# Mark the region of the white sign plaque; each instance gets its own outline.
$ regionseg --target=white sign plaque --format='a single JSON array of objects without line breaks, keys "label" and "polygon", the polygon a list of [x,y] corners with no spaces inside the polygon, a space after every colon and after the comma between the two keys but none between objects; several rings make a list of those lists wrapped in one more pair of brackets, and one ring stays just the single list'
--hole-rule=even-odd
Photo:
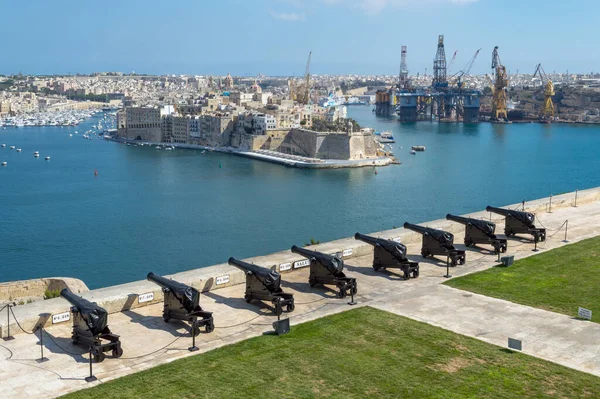
[{"label": "white sign plaque", "polygon": [[70,312],[63,312],[65,313],[61,313],[52,315],[52,324],[60,323],[62,322],[69,321],[70,319]]},{"label": "white sign plaque", "polygon": [[579,317],[584,319],[591,320],[592,318],[592,312],[591,310],[580,307],[579,307],[578,311],[578,315]]},{"label": "white sign plaque", "polygon": [[279,264],[279,269],[280,271],[284,271],[291,270],[292,268],[292,264],[290,263]]},{"label": "white sign plaque", "polygon": [[391,240],[399,243],[401,243],[401,238],[399,237],[395,237],[397,238],[394,238]]},{"label": "white sign plaque", "polygon": [[154,295],[151,291],[150,293],[139,294],[138,297],[138,303],[150,302],[150,301],[154,300]]},{"label": "white sign plaque", "polygon": [[342,254],[343,257],[347,257],[352,256],[353,252],[353,249],[347,249],[343,251]]},{"label": "white sign plaque", "polygon": [[230,279],[229,280],[229,275],[224,275],[226,276],[221,276],[216,278],[216,285],[220,285],[223,284],[228,283]]},{"label": "white sign plaque", "polygon": [[303,260],[294,262],[294,266],[295,270],[297,268],[305,267],[310,265],[310,260],[308,259]]}]

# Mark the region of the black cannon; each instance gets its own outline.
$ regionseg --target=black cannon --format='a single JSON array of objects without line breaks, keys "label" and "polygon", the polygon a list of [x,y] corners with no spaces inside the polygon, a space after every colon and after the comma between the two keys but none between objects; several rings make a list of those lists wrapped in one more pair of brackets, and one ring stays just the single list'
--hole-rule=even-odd
[{"label": "black cannon", "polygon": [[200,292],[194,288],[184,284],[155,274],[151,272],[147,276],[148,280],[153,282],[162,287],[164,297],[163,318],[165,322],[169,322],[171,319],[185,321],[190,323],[192,335],[197,336],[200,332],[200,327],[204,326],[207,334],[214,330],[214,322],[212,312],[204,311],[200,305]]},{"label": "black cannon", "polygon": [[507,251],[507,240],[499,238],[495,235],[495,224],[491,222],[472,218],[468,218],[447,214],[445,219],[466,225],[464,244],[468,247],[477,244],[488,244],[492,245],[496,254],[503,253]]},{"label": "black cannon", "polygon": [[466,256],[465,251],[456,249],[453,244],[454,240],[454,235],[448,232],[444,231],[412,224],[406,222],[403,226],[407,229],[422,234],[423,237],[422,242],[421,255],[425,258],[436,255],[447,256],[450,262],[451,266],[464,265],[466,261]]},{"label": "black cannon", "polygon": [[253,300],[269,301],[273,304],[273,308],[276,315],[281,315],[285,306],[287,312],[291,312],[295,309],[293,294],[289,293],[284,293],[280,286],[281,284],[281,276],[278,272],[262,267],[242,261],[236,259],[232,257],[228,261],[229,264],[239,268],[246,273],[246,284],[245,299],[248,303]]},{"label": "black cannon", "polygon": [[354,237],[359,240],[371,245],[374,247],[374,253],[373,268],[376,272],[380,269],[393,268],[397,268],[402,270],[404,279],[408,280],[411,276],[416,279],[419,275],[419,263],[411,261],[406,257],[407,251],[406,246],[401,243],[395,241],[372,237],[358,233],[356,233]]},{"label": "black cannon", "polygon": [[546,228],[537,228],[534,223],[535,221],[535,215],[528,212],[505,209],[488,206],[486,208],[487,212],[491,212],[505,216],[505,235],[510,237],[516,234],[528,234],[532,235],[535,243],[545,241],[546,237]]},{"label": "black cannon", "polygon": [[347,277],[343,274],[344,262],[340,257],[326,254],[301,248],[294,245],[291,249],[292,252],[301,255],[310,260],[310,270],[309,283],[312,288],[317,284],[328,285],[335,285],[339,290],[338,296],[341,298],[347,297],[349,290],[353,295],[357,293],[357,286],[356,279]]},{"label": "black cannon", "polygon": [[92,355],[94,362],[102,362],[105,358],[105,352],[112,351],[112,356],[116,358],[121,357],[123,353],[119,336],[111,332],[108,326],[108,312],[103,308],[77,295],[65,288],[60,292],[60,296],[64,298],[72,304],[73,321],[72,340],[74,344],[91,350]]}]

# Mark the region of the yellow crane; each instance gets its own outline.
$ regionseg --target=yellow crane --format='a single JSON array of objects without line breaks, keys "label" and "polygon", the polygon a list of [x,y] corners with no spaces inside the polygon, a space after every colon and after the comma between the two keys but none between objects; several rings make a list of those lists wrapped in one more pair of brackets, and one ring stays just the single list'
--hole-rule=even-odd
[{"label": "yellow crane", "polygon": [[541,81],[544,86],[544,103],[543,107],[541,111],[541,116],[542,120],[549,121],[553,120],[555,115],[555,109],[552,98],[555,94],[553,82],[549,79],[543,68],[541,64],[538,64],[535,71],[533,76],[539,75]]},{"label": "yellow crane", "polygon": [[506,71],[506,67],[502,65],[500,59],[498,51],[498,46],[496,46],[493,51],[492,62],[492,69],[495,69],[495,78],[493,88],[492,115],[492,119],[497,120],[508,120],[507,101],[508,76]]}]

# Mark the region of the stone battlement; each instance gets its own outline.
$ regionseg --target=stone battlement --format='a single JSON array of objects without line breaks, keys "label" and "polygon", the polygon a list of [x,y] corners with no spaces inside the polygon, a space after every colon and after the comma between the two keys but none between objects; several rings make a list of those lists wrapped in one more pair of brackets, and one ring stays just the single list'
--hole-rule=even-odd
[{"label": "stone battlement", "polygon": [[[146,280],[82,292],[82,296],[104,308],[110,313],[119,312],[162,302],[164,296],[159,286]],[[241,270],[224,263],[198,269],[182,272],[167,276],[205,292],[245,283],[245,274]],[[14,312],[22,327],[29,330],[40,324],[47,326],[52,325],[52,315],[69,312],[71,305],[61,297],[14,307]],[[372,246],[350,237],[312,246],[311,249],[326,253],[340,253],[344,259],[366,255],[372,253]],[[286,250],[264,256],[249,258],[243,260],[265,267],[271,268],[282,273],[293,273],[300,265],[296,264],[305,258]],[[404,244],[419,243],[422,235],[402,228],[390,230],[372,233],[363,231],[359,232],[387,239],[400,239]],[[419,224],[448,231],[459,236],[465,230],[462,225],[441,219]],[[577,192],[577,205],[582,205],[600,200],[600,188],[594,188]],[[552,209],[573,207],[576,193],[567,193],[552,197]],[[525,211],[540,214],[549,210],[550,198],[542,198],[525,204]],[[490,213],[484,211],[479,211],[465,216],[489,220]],[[7,333],[6,317],[0,317],[0,337],[5,337]],[[21,333],[12,316],[10,329],[12,335]],[[153,299],[139,303],[139,295],[153,293]],[[520,203],[504,206],[513,209],[520,208]],[[498,215],[492,215],[492,221],[504,220]]]}]

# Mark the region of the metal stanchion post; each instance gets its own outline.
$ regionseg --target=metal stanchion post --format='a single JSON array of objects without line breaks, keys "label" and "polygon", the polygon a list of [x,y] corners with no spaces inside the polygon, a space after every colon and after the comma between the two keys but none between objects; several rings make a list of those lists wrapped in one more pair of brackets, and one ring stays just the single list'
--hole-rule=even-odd
[{"label": "metal stanchion post", "polygon": [[500,251],[498,251],[497,254],[498,258],[497,259],[498,262],[500,262]]},{"label": "metal stanchion post", "polygon": [[534,240],[534,245],[535,245],[533,250],[531,251],[535,252],[538,252],[537,245],[538,240]]},{"label": "metal stanchion post", "polygon": [[7,329],[8,335],[2,339],[5,341],[9,341],[14,339],[10,332],[10,318],[11,308],[12,304],[8,304],[7,306],[6,304],[7,314]]},{"label": "metal stanchion post", "polygon": [[523,200],[522,203],[522,210],[525,211],[525,200]]},{"label": "metal stanchion post", "polygon": [[577,207],[577,202],[578,190],[576,190],[575,193],[575,200],[574,207]]},{"label": "metal stanchion post", "polygon": [[350,306],[356,305],[356,302],[354,300],[354,290],[352,287],[350,291],[351,293],[351,301],[347,303],[349,304],[347,305],[352,305]]},{"label": "metal stanchion post", "polygon": [[446,278],[450,278],[452,277],[449,273],[449,255],[447,255],[447,259],[446,263],[447,271],[446,275],[442,276]]},{"label": "metal stanchion post", "polygon": [[192,346],[187,349],[191,352],[198,351],[199,349],[195,344],[196,329],[196,325],[197,321],[195,319],[192,323],[191,327],[192,337]]},{"label": "metal stanchion post", "polygon": [[90,375],[87,377],[85,377],[85,381],[88,382],[92,382],[97,380],[97,378],[93,375],[92,360],[92,348],[90,345],[89,350],[89,367]]},{"label": "metal stanchion post", "polygon": [[567,239],[568,227],[568,220],[566,220],[565,223],[565,237],[563,241],[565,243],[569,242],[568,241]]},{"label": "metal stanchion post", "polygon": [[44,349],[43,338],[44,330],[42,325],[39,329],[40,333],[40,345],[41,355],[40,359],[35,360],[39,363],[42,363],[48,361],[49,359],[45,357],[44,356]]},{"label": "metal stanchion post", "polygon": [[552,213],[552,208],[551,210],[552,202],[552,194],[550,195],[549,206],[549,213]]}]

